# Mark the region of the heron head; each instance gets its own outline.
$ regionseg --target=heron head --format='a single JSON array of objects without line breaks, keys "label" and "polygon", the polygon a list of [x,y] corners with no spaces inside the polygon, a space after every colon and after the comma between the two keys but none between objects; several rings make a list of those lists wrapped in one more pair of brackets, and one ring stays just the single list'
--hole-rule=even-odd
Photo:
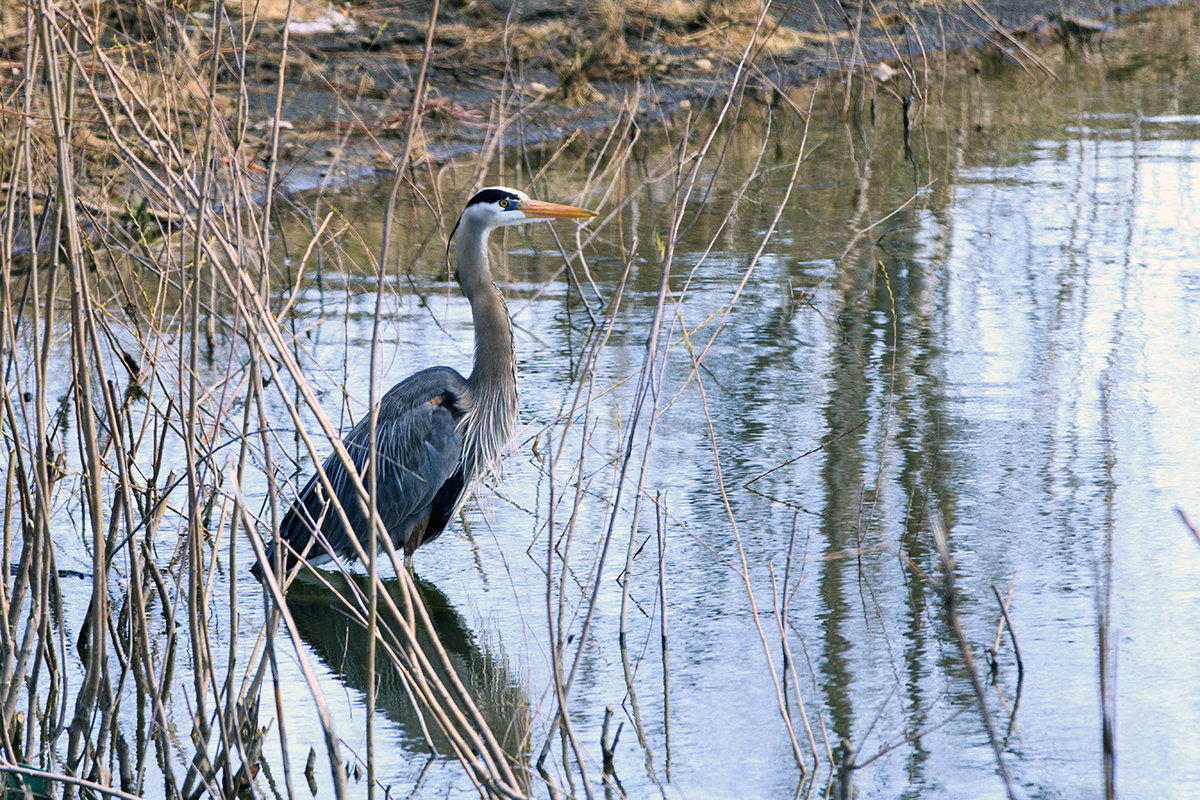
[{"label": "heron head", "polygon": [[572,206],[531,199],[526,193],[516,189],[500,186],[482,188],[469,200],[447,239],[447,262],[449,262],[450,241],[461,226],[465,234],[469,231],[482,234],[485,239],[493,228],[564,218],[585,219],[596,216],[596,212]]},{"label": "heron head", "polygon": [[532,199],[524,192],[508,187],[494,186],[481,189],[468,201],[458,224],[465,226],[473,224],[487,230],[497,227],[524,224],[530,222],[563,218],[585,219],[595,216],[595,212],[576,207]]},{"label": "heron head", "polygon": [[553,219],[585,219],[596,216],[594,212],[572,206],[532,199],[525,192],[504,186],[489,186],[482,189],[467,201],[467,207],[463,211],[463,217],[473,216],[488,228],[498,228],[504,225],[516,225]]}]

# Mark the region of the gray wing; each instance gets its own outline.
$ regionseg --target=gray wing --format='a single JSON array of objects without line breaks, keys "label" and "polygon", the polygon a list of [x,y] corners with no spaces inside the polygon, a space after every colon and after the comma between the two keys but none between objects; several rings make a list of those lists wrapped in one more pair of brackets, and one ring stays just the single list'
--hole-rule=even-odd
[{"label": "gray wing", "polygon": [[[458,424],[464,412],[466,380],[453,369],[438,367],[418,372],[390,389],[380,403],[377,426],[379,476],[377,481],[379,514],[395,546],[412,548],[439,535],[457,506],[465,485],[461,466],[462,438]],[[309,561],[326,561],[326,546],[340,557],[353,559],[356,552],[350,536],[363,542],[369,531],[368,515],[336,453],[325,460],[324,469],[349,521],[348,531],[316,475],[309,480],[280,525],[280,536],[294,551],[303,552],[318,529],[322,534],[309,550]],[[369,418],[363,418],[343,439],[360,477],[364,471],[369,453]]]}]

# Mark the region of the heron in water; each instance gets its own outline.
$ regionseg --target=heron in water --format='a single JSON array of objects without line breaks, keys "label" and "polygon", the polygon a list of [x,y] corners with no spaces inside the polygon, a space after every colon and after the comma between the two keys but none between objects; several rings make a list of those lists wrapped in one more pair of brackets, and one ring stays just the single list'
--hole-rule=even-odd
[{"label": "heron in water", "polygon": [[[513,432],[517,417],[516,367],[511,319],[488,266],[487,237],[498,227],[564,218],[585,219],[596,213],[581,208],[536,200],[516,189],[489,186],[476,193],[467,204],[450,235],[457,233],[457,280],[471,307],[474,327],[474,364],[469,378],[446,366],[433,367],[417,372],[391,388],[379,403],[376,428],[378,512],[395,548],[402,551],[409,567],[415,550],[438,537],[464,501],[475,478],[495,464]],[[325,460],[323,469],[349,524],[347,528],[316,474],[308,481],[281,522],[279,536],[285,568],[305,555],[310,564],[320,564],[336,557],[352,560],[356,557],[355,538],[367,548],[371,529],[368,512],[355,491],[336,452]],[[343,439],[358,474],[364,476],[369,455],[370,418],[362,418]],[[274,542],[267,550],[268,563],[274,564]]]}]

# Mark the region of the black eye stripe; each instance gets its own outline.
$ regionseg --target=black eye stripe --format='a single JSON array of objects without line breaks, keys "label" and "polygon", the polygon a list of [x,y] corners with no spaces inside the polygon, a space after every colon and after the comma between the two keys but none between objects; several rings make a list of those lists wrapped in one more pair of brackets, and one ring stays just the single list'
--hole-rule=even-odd
[{"label": "black eye stripe", "polygon": [[501,203],[501,201],[506,201],[510,204],[518,201],[518,198],[510,192],[501,189],[489,188],[480,191],[470,199],[467,205],[468,207],[480,203]]}]

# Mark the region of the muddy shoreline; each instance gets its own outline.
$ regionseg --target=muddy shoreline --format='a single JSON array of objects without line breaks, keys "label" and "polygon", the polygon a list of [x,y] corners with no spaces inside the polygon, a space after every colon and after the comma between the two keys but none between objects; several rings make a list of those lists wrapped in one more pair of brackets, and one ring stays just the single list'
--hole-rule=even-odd
[{"label": "muddy shoreline", "polygon": [[[757,25],[752,3],[653,3],[637,11],[610,3],[557,4],[536,0],[526,3],[469,3],[440,8],[432,36],[425,95],[410,155],[411,163],[441,163],[486,149],[553,140],[604,127],[626,111],[643,120],[682,109],[699,108],[728,94],[744,52],[752,52],[744,89],[758,99],[820,79],[835,82],[859,81],[867,93],[908,94],[911,86],[947,69],[982,70],[988,62],[1015,60],[1052,78],[1037,53],[1057,49],[1100,48],[1137,9],[1127,4],[1092,2],[1068,4],[1003,0],[981,4],[899,6],[818,0],[805,7],[775,4]],[[430,21],[428,10],[409,4],[389,8],[346,7],[344,12],[316,5],[294,4],[291,18],[260,6],[253,41],[246,46],[249,112],[259,160],[269,160],[269,131],[277,96],[281,102],[280,171],[292,189],[365,178],[378,171],[392,171],[405,137]],[[278,92],[278,54],[286,32],[289,46],[282,95]],[[703,6],[727,14],[718,20],[702,13]],[[601,19],[600,5],[619,17]]]}]

